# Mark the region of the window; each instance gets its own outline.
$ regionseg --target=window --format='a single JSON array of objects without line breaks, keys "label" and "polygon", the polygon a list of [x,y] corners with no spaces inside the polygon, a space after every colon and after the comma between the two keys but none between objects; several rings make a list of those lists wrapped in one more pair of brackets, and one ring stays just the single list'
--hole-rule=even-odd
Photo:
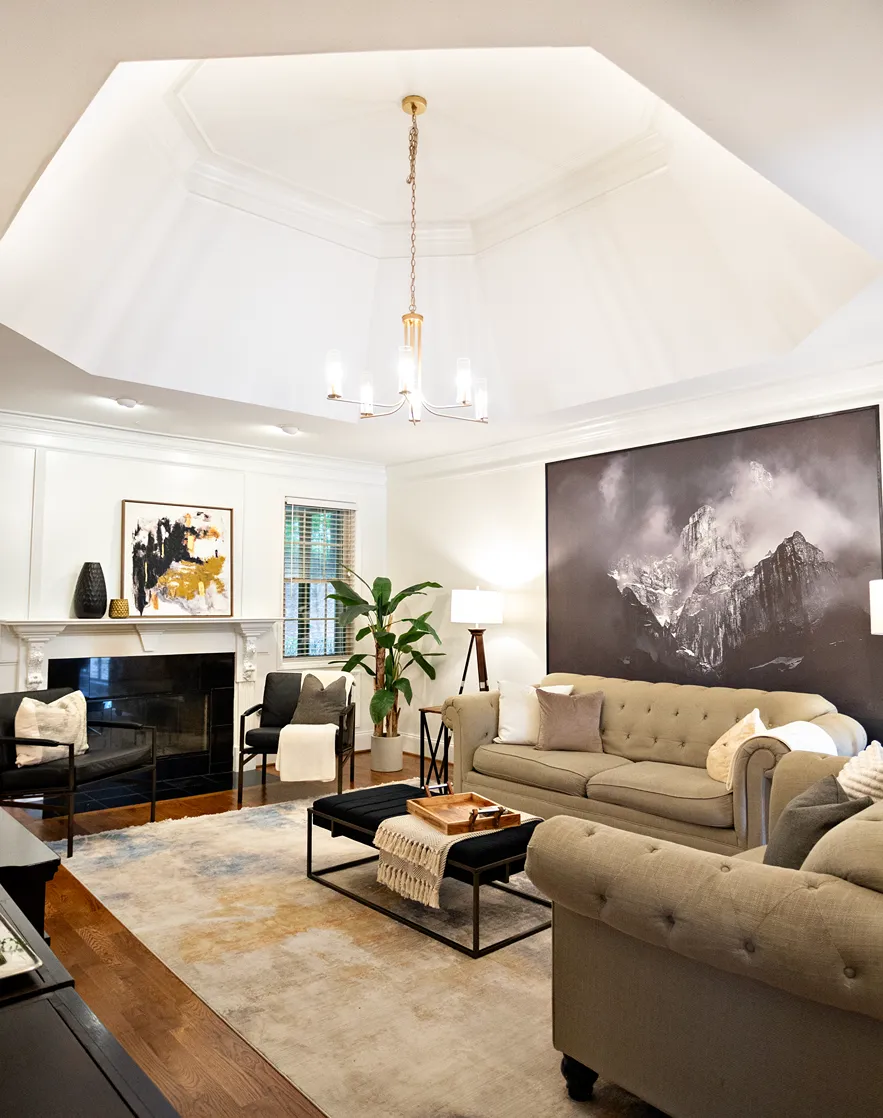
[{"label": "window", "polygon": [[340,618],[342,604],[327,599],[327,594],[333,592],[329,579],[352,580],[345,568],[354,566],[354,537],[355,513],[353,509],[318,507],[285,502],[284,599],[284,657],[345,656],[351,652],[353,643],[352,627],[343,624]]}]

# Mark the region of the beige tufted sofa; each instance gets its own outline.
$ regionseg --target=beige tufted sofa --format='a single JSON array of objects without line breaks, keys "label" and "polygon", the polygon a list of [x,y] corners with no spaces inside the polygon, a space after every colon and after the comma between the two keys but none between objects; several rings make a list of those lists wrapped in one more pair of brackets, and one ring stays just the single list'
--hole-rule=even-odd
[{"label": "beige tufted sofa", "polygon": [[[529,846],[527,870],[533,882],[553,900],[553,1042],[566,1055],[563,1066],[574,1097],[588,1097],[596,1072],[676,1118],[879,1118],[883,1110],[883,805],[883,801],[838,826],[816,845],[800,871],[758,865],[763,850],[727,857],[630,834],[590,822],[561,816],[539,825]],[[793,753],[783,759],[773,778],[772,823],[788,799],[846,762],[820,754]]]},{"label": "beige tufted sofa", "polygon": [[454,782],[456,791],[474,791],[511,806],[547,818],[559,814],[571,815],[721,853],[736,853],[766,841],[768,773],[788,750],[772,737],[747,742],[737,758],[732,792],[706,774],[707,749],[727,730],[757,706],[768,728],[799,720],[812,721],[833,737],[840,755],[854,755],[868,742],[863,728],[819,695],[669,684],[560,673],[546,676],[543,684],[573,684],[575,692],[604,691],[601,726],[604,753],[542,751],[525,745],[494,743],[498,728],[499,692],[468,694],[447,699],[442,714],[454,737]]}]

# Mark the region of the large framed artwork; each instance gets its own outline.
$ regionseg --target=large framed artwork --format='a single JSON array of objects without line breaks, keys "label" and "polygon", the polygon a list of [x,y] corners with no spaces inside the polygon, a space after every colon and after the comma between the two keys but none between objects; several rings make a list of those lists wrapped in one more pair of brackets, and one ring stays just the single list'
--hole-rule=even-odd
[{"label": "large framed artwork", "polygon": [[549,671],[569,671],[648,680],[821,693],[877,736],[883,733],[883,638],[870,634],[868,581],[882,576],[879,410],[873,407],[556,462],[547,465],[547,654]]},{"label": "large framed artwork", "polygon": [[207,506],[124,500],[122,504],[122,578],[121,597],[128,599],[131,614],[152,617],[233,616],[233,509]]}]

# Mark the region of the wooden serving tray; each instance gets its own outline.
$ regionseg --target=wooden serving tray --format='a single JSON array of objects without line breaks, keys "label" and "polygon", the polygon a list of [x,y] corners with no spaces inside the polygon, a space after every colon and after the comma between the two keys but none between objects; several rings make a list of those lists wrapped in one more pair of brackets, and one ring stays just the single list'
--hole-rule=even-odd
[{"label": "wooden serving tray", "polygon": [[[520,825],[521,815],[477,794],[469,792],[426,797],[407,800],[407,810],[446,834],[453,835],[492,830]],[[484,809],[497,809],[492,813],[482,815],[476,814]]]}]

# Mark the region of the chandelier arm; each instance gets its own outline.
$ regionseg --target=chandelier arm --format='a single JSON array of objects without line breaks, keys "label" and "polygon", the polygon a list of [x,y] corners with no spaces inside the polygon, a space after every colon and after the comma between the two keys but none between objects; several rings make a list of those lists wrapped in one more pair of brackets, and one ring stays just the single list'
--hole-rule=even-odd
[{"label": "chandelier arm", "polygon": [[[487,419],[476,418],[465,416],[448,414],[445,410],[434,407],[426,402],[425,398],[422,402],[424,407],[432,414],[442,417],[465,422],[487,424]],[[464,407],[467,405],[453,405],[456,407]]]},{"label": "chandelier arm", "polygon": [[470,403],[456,403],[448,405],[429,404],[424,395],[423,402],[430,410],[437,412],[468,408],[473,405]]},{"label": "chandelier arm", "polygon": [[[395,404],[386,404],[375,401],[373,407],[386,409],[383,414],[393,414],[402,408],[406,402],[404,398]],[[355,405],[361,407],[363,402],[357,399],[347,398],[340,396],[329,396],[325,398],[341,403]]]}]

